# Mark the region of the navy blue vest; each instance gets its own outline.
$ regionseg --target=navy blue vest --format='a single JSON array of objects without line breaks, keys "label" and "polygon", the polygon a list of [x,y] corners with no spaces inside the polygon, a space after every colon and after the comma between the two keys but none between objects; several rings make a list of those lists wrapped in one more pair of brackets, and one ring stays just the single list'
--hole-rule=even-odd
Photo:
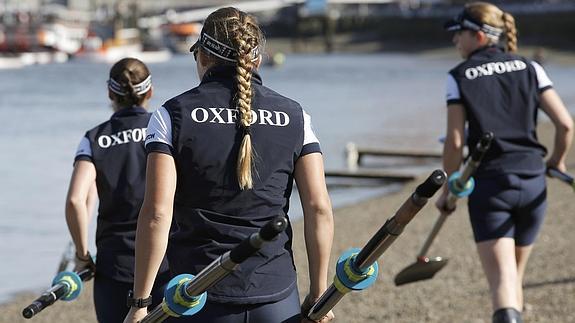
[{"label": "navy blue vest", "polygon": [[[235,81],[235,67],[221,66],[209,70],[199,86],[168,101],[163,105],[171,116],[173,153],[178,174],[174,213],[179,229],[170,239],[168,257],[173,274],[186,273],[196,274],[216,258],[232,248],[252,233],[257,232],[267,221],[280,214],[287,214],[293,182],[294,165],[303,152],[304,120],[303,110],[299,104],[263,86],[259,75],[254,73],[252,80],[253,97],[252,101],[253,123],[251,127],[252,143],[255,154],[254,189],[240,191],[236,175],[236,162],[242,134],[237,125],[238,112],[234,103]],[[292,233],[290,225],[285,232],[239,266],[237,270],[209,290],[208,296],[212,301],[240,304],[248,304],[277,301],[287,297],[296,286],[296,275],[291,246]],[[148,143],[148,150],[154,151],[152,143]]]},{"label": "navy blue vest", "polygon": [[[113,114],[111,119],[88,131],[85,136],[90,141],[92,156],[78,155],[75,160],[87,160],[92,162],[96,169],[96,182],[99,199],[96,236],[97,256],[97,268],[98,274],[103,274],[118,281],[133,282],[134,264],[135,239],[138,215],[144,198],[145,186],[146,155],[144,145],[147,125],[151,115],[144,108],[137,107],[123,109]],[[166,270],[166,263],[161,270]]]},{"label": "navy blue vest", "polygon": [[547,150],[538,142],[536,133],[537,115],[539,104],[539,94],[543,89],[538,89],[538,82],[535,69],[529,61],[520,56],[508,53],[495,46],[489,46],[478,50],[470,55],[468,59],[450,71],[457,83],[461,99],[448,101],[448,103],[460,103],[464,105],[469,128],[469,133],[467,141],[468,147],[475,147],[484,132],[489,131],[494,132],[494,139],[475,176],[479,177],[502,173],[510,173],[530,175],[542,174],[545,169],[543,158]]}]

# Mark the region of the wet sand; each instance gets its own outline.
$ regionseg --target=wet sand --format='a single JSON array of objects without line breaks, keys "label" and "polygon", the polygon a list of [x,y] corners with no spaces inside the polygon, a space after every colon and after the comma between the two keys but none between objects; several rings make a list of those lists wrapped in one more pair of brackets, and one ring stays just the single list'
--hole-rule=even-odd
[{"label": "wet sand", "polygon": [[[380,259],[380,272],[376,283],[365,291],[347,294],[334,310],[338,322],[490,322],[491,308],[488,289],[475,248],[464,201],[460,201],[458,210],[449,218],[430,250],[430,256],[440,256],[449,258],[449,264],[432,279],[399,287],[394,286],[393,279],[398,272],[415,261],[415,257],[438,215],[433,198],[405,229],[402,234]],[[526,273],[524,294],[526,305],[524,316],[525,322],[575,322],[575,261],[572,256],[575,242],[575,220],[575,194],[571,188],[556,179],[548,179],[548,209],[546,221],[534,248]],[[421,179],[407,185],[399,192],[335,210],[336,233],[332,255],[331,269],[342,252],[351,247],[362,247],[409,196]],[[75,302],[59,302],[33,318],[33,322],[96,322],[91,300],[91,281],[86,286],[86,290]],[[300,291],[303,295],[307,289],[307,271],[302,221],[294,223],[294,250],[298,272]],[[0,322],[28,322],[21,315],[21,310],[38,295],[27,293],[16,297],[9,303],[0,305]],[[552,142],[553,130],[550,124],[542,124],[539,129],[540,141],[550,148]],[[575,151],[569,154],[568,167],[573,174],[575,170]]]}]

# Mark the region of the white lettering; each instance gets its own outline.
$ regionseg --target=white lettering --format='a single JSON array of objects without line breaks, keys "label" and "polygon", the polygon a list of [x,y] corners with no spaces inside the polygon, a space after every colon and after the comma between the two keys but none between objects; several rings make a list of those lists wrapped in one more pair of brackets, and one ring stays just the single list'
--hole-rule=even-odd
[{"label": "white lettering", "polygon": [[[224,109],[225,108],[209,108],[209,109],[213,114],[214,116],[215,117],[210,120],[211,123],[216,123],[214,122],[221,123],[226,123],[222,118],[220,114],[221,114]],[[217,121],[214,120],[218,119],[217,120]]]},{"label": "white lettering", "polygon": [[[284,112],[279,111],[275,111],[276,121],[276,126],[285,126],[289,124],[290,120],[289,115],[288,115]],[[283,123],[282,120],[282,115],[283,117]]]},{"label": "white lettering", "polygon": [[464,73],[467,79],[472,80],[484,76],[489,76],[495,73],[500,74],[517,71],[523,70],[527,68],[526,63],[520,60],[511,60],[513,61],[497,62],[492,62],[473,67],[467,68]]},{"label": "white lettering", "polygon": [[134,129],[127,129],[119,132],[115,134],[107,135],[101,135],[98,139],[98,145],[102,148],[110,148],[108,147],[124,144],[131,142],[139,142],[143,141],[146,136],[147,128],[136,128]]},{"label": "white lettering", "polygon": [[275,125],[273,121],[271,120],[272,114],[273,113],[267,110],[260,109],[259,111],[260,113],[260,124],[266,124],[266,122],[270,125]]},{"label": "white lettering", "polygon": [[[192,119],[196,122],[202,123],[207,121],[208,117],[209,117],[208,112],[206,109],[202,108],[194,108],[196,109],[192,110],[191,115]],[[198,119],[198,111],[202,113],[202,119]]]},{"label": "white lettering", "polygon": [[235,124],[237,120],[237,112],[239,112],[235,109],[229,109],[228,107],[227,112],[227,123],[230,124]]},{"label": "white lettering", "polygon": [[251,118],[250,126],[251,125],[252,125],[257,122],[258,117],[256,112],[252,110],[250,110]]},{"label": "white lettering", "polygon": [[479,75],[479,74],[476,68],[469,68],[465,70],[465,77],[470,80],[472,80],[478,77]]},{"label": "white lettering", "polygon": [[103,135],[98,138],[98,145],[102,148],[106,148],[110,147],[111,143],[111,140],[109,136]]},{"label": "white lettering", "polygon": [[134,142],[138,142],[142,141],[145,137],[145,134],[146,128],[141,128],[143,129],[134,129],[132,133],[132,137],[134,141]]},{"label": "white lettering", "polygon": [[[192,110],[190,114],[191,118],[196,122],[201,123],[207,122],[221,124],[236,124],[238,118],[239,110],[230,108],[205,108],[199,107]],[[250,110],[251,118],[251,125],[255,124],[277,126],[287,126],[290,122],[290,118],[287,113],[280,111],[266,110],[264,109]],[[132,131],[131,136],[135,137],[136,133]]]}]

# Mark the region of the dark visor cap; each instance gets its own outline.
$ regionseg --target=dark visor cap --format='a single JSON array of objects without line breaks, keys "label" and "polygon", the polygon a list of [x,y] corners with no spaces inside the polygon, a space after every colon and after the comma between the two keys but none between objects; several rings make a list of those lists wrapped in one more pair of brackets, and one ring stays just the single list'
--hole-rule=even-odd
[{"label": "dark visor cap", "polygon": [[201,45],[200,46],[200,41],[199,39],[190,47],[189,51],[192,52],[196,51]]},{"label": "dark visor cap", "polygon": [[465,10],[455,17],[444,23],[444,29],[447,31],[454,31],[465,30],[480,31],[482,24],[477,22],[473,18],[469,16]]}]

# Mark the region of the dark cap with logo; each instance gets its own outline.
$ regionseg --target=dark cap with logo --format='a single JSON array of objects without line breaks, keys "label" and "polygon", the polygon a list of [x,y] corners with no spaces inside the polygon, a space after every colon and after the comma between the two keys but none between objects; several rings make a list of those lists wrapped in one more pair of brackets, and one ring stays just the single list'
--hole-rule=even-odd
[{"label": "dark cap with logo", "polygon": [[474,18],[464,9],[462,12],[444,24],[444,29],[448,31],[457,31],[462,30],[481,31],[485,33],[489,36],[493,38],[498,38],[503,31],[502,29],[483,23]]}]

